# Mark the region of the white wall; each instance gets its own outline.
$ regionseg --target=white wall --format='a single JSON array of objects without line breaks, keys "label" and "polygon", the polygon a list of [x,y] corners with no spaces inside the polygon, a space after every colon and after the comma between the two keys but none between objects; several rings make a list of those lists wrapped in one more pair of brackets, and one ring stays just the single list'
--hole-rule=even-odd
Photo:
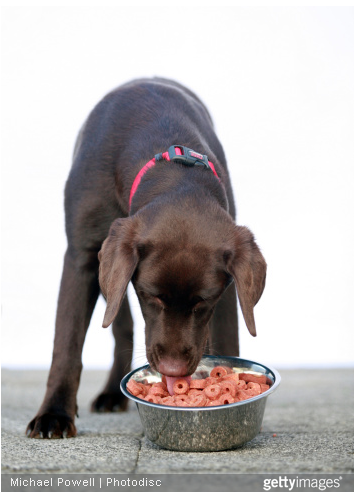
[{"label": "white wall", "polygon": [[[354,8],[187,8],[150,8],[14,8],[3,11],[3,41],[2,254],[2,363],[4,367],[50,367],[56,303],[66,242],[64,232],[63,191],[76,135],[87,114],[103,95],[116,86],[136,77],[157,75],[174,78],[190,87],[204,100],[214,118],[216,129],[227,155],[238,208],[238,223],[249,226],[255,234],[268,263],[268,278],[264,295],[255,310],[258,338],[252,338],[241,323],[241,355],[277,367],[332,366],[353,365],[353,242],[354,42]],[[105,303],[100,299],[92,321],[83,358],[85,367],[110,367],[113,349],[111,332],[101,328]],[[134,366],[144,363],[143,323],[134,294],[129,290],[138,326]]]}]

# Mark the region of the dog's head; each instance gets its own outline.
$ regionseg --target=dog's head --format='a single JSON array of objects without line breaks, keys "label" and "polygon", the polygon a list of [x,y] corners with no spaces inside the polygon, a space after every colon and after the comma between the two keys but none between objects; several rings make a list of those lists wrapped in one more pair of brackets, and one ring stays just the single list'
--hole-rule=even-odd
[{"label": "dog's head", "polygon": [[164,210],[158,220],[151,219],[151,213],[146,218],[142,214],[114,221],[99,254],[100,265],[99,278],[101,289],[107,301],[107,306],[103,326],[108,327],[117,315],[128,284],[131,279],[137,293],[145,321],[146,353],[150,365],[161,373],[170,376],[185,376],[193,373],[202,356],[208,337],[208,325],[217,301],[231,282],[235,281],[238,295],[245,321],[251,334],[256,335],[253,308],[258,301],[264,289],[266,272],[266,264],[250,230],[245,227],[236,226],[227,213],[219,210],[216,216],[195,215],[186,220],[175,213]]}]

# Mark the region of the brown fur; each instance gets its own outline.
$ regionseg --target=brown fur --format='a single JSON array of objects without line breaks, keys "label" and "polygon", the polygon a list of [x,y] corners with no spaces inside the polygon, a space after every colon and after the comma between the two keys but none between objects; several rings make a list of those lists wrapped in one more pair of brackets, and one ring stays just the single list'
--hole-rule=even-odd
[{"label": "brown fur", "polygon": [[[108,94],[93,110],[79,135],[65,192],[66,229],[68,241],[58,303],[53,359],[44,400],[36,416],[27,427],[30,437],[58,437],[75,435],[76,396],[82,367],[81,354],[86,332],[100,289],[107,301],[103,327],[112,324],[116,344],[114,364],[105,388],[92,404],[93,411],[109,411],[126,408],[126,401],[119,389],[120,380],[130,368],[134,327],[125,291],[131,280],[137,293],[146,325],[146,355],[151,366],[169,376],[192,375],[204,351],[226,355],[239,355],[235,284],[245,320],[251,334],[256,335],[253,309],[264,289],[266,265],[249,229],[235,225],[235,208],[223,150],[214,132],[209,113],[197,97],[179,84],[163,79],[146,79],[129,83]],[[208,156],[213,163],[220,178],[220,183],[210,170],[161,161],[144,176],[134,197],[130,214],[128,210],[129,192],[136,174],[156,153],[167,150],[173,144],[184,145]]]}]

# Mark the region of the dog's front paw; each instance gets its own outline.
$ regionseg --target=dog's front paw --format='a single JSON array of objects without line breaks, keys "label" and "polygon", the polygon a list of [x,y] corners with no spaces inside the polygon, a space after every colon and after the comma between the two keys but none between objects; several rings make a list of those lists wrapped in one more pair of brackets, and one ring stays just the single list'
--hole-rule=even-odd
[{"label": "dog's front paw", "polygon": [[110,412],[118,412],[127,410],[128,400],[121,392],[103,392],[92,402],[91,408],[91,412],[107,413]]},{"label": "dog's front paw", "polygon": [[76,437],[77,431],[73,419],[67,415],[57,414],[48,412],[41,415],[37,415],[28,425],[26,432],[28,437],[35,438],[54,439],[68,437]]}]

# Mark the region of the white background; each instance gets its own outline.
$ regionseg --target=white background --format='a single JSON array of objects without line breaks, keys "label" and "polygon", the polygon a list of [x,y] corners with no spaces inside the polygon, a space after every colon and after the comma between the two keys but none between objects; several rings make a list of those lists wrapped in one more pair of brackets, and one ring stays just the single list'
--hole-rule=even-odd
[{"label": "white background", "polygon": [[[238,223],[251,227],[268,263],[268,274],[265,292],[255,310],[258,338],[251,338],[242,320],[240,331],[242,356],[277,367],[353,366],[353,297],[354,123],[354,8],[295,8],[185,7],[147,7],[15,8],[3,10],[2,107],[3,138],[2,145],[2,367],[50,367],[56,303],[66,242],[64,231],[63,190],[70,167],[73,147],[78,130],[93,106],[111,89],[136,77],[155,75],[174,78],[196,92],[208,106],[227,156],[238,209]],[[83,357],[85,368],[108,368],[112,360],[113,345],[111,331],[101,329],[105,303],[100,299],[91,322]],[[137,326],[134,367],[144,364],[144,326],[133,291],[128,290]]]}]

